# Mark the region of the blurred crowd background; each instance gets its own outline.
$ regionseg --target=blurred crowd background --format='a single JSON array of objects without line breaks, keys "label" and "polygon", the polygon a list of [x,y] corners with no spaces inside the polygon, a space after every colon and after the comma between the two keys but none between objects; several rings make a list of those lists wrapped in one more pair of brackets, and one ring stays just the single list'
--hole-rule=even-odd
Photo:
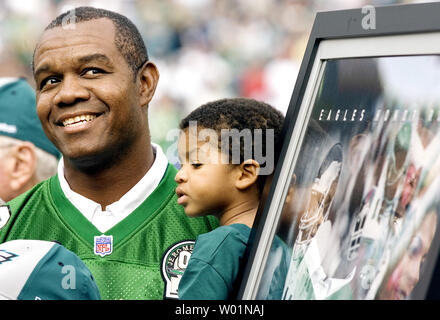
[{"label": "blurred crowd background", "polygon": [[31,68],[31,62],[34,48],[40,34],[48,23],[59,14],[82,5],[99,7],[119,12],[130,18],[138,27],[146,42],[150,58],[158,67],[161,75],[157,92],[150,106],[150,128],[153,141],[166,148],[174,142],[167,135],[171,129],[177,128],[179,120],[193,109],[206,102],[224,97],[250,97],[265,101],[285,113],[287,109],[316,12],[322,11],[357,8],[367,5],[383,5],[422,2],[428,1],[380,0],[376,1],[352,0],[99,0],[0,0],[0,77],[25,77],[34,85]]}]

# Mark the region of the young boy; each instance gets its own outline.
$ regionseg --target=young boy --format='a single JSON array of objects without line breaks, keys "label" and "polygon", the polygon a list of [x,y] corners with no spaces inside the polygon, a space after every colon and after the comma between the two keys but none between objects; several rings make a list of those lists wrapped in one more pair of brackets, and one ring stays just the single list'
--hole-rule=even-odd
[{"label": "young boy", "polygon": [[208,103],[195,110],[182,120],[180,125],[181,133],[178,144],[178,152],[182,166],[176,175],[178,203],[183,206],[186,214],[190,217],[213,215],[219,219],[220,227],[197,238],[192,255],[179,284],[178,291],[179,299],[225,300],[229,298],[234,285],[258,207],[264,180],[262,173],[263,163],[259,156],[266,153],[265,167],[272,165],[274,145],[278,143],[284,117],[280,112],[265,103],[250,99],[238,98],[234,99],[224,99]]}]

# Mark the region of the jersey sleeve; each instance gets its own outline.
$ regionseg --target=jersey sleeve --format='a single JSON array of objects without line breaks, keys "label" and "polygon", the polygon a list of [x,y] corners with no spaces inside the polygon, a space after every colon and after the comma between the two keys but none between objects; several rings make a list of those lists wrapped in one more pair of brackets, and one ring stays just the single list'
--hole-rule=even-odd
[{"label": "jersey sleeve", "polygon": [[205,262],[197,259],[191,259],[185,272],[180,281],[178,289],[178,295],[180,300],[226,300],[228,296],[228,288],[226,283],[219,273],[212,266]]}]

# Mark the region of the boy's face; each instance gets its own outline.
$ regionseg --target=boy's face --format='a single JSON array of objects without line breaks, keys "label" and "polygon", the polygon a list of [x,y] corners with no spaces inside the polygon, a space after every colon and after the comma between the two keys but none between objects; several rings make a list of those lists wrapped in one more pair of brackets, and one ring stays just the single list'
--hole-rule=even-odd
[{"label": "boy's face", "polygon": [[228,209],[233,205],[235,192],[235,182],[236,172],[233,165],[228,164],[228,156],[220,152],[216,144],[198,140],[196,134],[184,130],[179,137],[178,148],[179,158],[182,166],[176,175],[175,180],[178,184],[176,191],[178,198],[178,204],[183,206],[186,214],[192,217],[212,214],[217,216]]}]

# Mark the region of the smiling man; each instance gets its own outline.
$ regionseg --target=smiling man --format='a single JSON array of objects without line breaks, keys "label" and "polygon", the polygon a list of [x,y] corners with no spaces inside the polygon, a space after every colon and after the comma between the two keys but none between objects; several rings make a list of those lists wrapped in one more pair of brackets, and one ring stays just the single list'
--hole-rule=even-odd
[{"label": "smiling man", "polygon": [[176,200],[174,177],[177,171],[168,161],[160,147],[150,142],[148,119],[148,105],[153,97],[159,77],[158,69],[148,58],[147,51],[137,28],[124,16],[105,10],[87,7],[74,9],[74,24],[66,28],[65,21],[71,12],[60,15],[46,28],[35,49],[33,66],[37,90],[37,113],[46,134],[63,155],[57,174],[9,203],[8,223],[0,230],[0,243],[15,239],[34,239],[58,241],[81,258],[94,275],[103,299],[156,299],[177,297],[176,288],[184,263],[169,263],[168,259],[178,262],[180,252],[190,253],[191,243],[198,234],[207,232],[218,225],[214,218],[188,219]]}]

